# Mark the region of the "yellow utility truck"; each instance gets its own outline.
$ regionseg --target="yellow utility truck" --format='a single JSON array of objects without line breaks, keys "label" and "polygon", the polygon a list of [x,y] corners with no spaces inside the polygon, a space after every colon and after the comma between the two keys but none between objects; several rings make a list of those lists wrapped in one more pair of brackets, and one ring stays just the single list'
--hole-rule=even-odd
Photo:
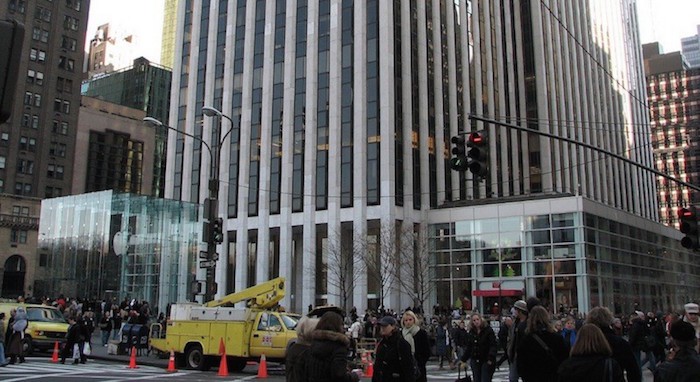
[{"label": "yellow utility truck", "polygon": [[[204,304],[188,303],[172,304],[168,321],[165,329],[159,324],[153,324],[150,329],[150,347],[163,352],[175,351],[177,361],[184,362],[184,366],[191,369],[205,370],[221,361],[220,344],[223,339],[229,370],[241,371],[249,360],[259,361],[261,355],[265,354],[267,360],[280,362],[284,362],[288,345],[297,339],[295,328],[300,316],[280,311],[278,303],[284,296],[284,278],[277,278]],[[240,302],[246,302],[246,308],[236,308],[232,306]]]}]

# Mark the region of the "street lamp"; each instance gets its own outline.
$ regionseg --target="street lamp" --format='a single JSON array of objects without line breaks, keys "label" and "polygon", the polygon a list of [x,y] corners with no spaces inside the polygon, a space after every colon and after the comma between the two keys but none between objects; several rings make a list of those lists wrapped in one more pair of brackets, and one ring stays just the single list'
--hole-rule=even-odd
[{"label": "street lamp", "polygon": [[205,217],[208,222],[206,223],[207,245],[206,287],[204,297],[205,301],[212,301],[217,288],[214,279],[214,266],[218,258],[216,251],[217,245],[221,243],[222,235],[222,219],[218,215],[219,173],[221,147],[224,141],[233,129],[234,125],[232,119],[213,107],[205,106],[202,109],[203,114],[209,117],[217,116],[219,119],[218,127],[220,133],[222,129],[221,117],[228,119],[232,126],[212,148],[206,141],[201,138],[196,136],[169,126],[154,118],[150,117],[145,117],[143,121],[153,126],[161,128],[163,127],[194,139],[202,143],[205,147],[210,157],[211,168],[208,187],[209,193],[208,201],[205,201]]}]

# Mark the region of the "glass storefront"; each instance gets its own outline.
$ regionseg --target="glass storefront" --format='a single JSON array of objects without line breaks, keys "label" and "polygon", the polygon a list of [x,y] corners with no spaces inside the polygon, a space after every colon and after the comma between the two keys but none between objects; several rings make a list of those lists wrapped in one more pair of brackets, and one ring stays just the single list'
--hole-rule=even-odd
[{"label": "glass storefront", "polygon": [[42,205],[39,233],[39,253],[47,259],[48,277],[42,285],[44,290],[37,290],[35,294],[55,297],[61,294],[72,297],[103,299],[120,301],[125,298],[145,300],[162,311],[169,302],[192,300],[192,285],[195,279],[202,223],[201,206],[191,203],[109,191],[98,192],[43,200]]},{"label": "glass storefront", "polygon": [[497,311],[496,305],[507,310],[515,300],[536,295],[551,312],[585,312],[598,305],[608,306],[617,314],[631,313],[635,308],[653,311],[674,309],[700,296],[700,266],[697,255],[682,248],[678,241],[660,234],[581,211],[564,213],[468,220],[431,225],[430,230],[436,280],[436,302],[441,306],[473,308],[486,313]]}]

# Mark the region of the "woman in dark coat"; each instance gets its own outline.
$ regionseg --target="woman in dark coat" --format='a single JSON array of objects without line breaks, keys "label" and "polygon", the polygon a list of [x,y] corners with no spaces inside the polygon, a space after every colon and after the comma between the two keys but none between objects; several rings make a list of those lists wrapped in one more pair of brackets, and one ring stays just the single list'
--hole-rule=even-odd
[{"label": "woman in dark coat", "polygon": [[305,381],[309,378],[306,373],[306,358],[307,352],[311,347],[311,340],[310,335],[317,325],[318,319],[314,318],[304,317],[299,320],[296,326],[297,340],[288,350],[286,354],[285,365],[286,382],[300,382]]},{"label": "woman in dark coat", "polygon": [[443,369],[443,364],[446,359],[449,364],[450,368],[452,368],[453,363],[448,350],[450,349],[450,334],[448,328],[447,320],[441,319],[439,324],[436,329],[435,335],[436,349],[436,354],[439,359],[439,369]]},{"label": "woman in dark coat", "polygon": [[[81,334],[81,330],[74,317],[70,316],[68,319],[69,327],[66,334],[66,341],[64,345],[63,350],[61,354],[61,363],[65,363],[65,358],[73,358],[74,354],[74,349],[75,345],[79,342]],[[74,359],[74,364],[78,364],[80,360],[79,361],[79,357]]]},{"label": "woman in dark coat", "polygon": [[562,362],[558,370],[558,380],[561,382],[586,382],[590,381],[613,382],[624,382],[623,372],[621,367],[612,357],[612,350],[603,333],[596,325],[590,324],[584,324],[577,334],[577,339],[572,348],[570,354],[571,357]]},{"label": "woman in dark coat", "polygon": [[402,334],[404,338],[411,346],[413,356],[414,356],[421,375],[417,378],[417,382],[423,382],[427,381],[426,368],[426,364],[430,356],[430,345],[427,333],[424,329],[421,328],[417,317],[412,311],[408,310],[404,312],[401,320],[402,326]]},{"label": "woman in dark coat", "polygon": [[16,310],[12,318],[8,324],[8,328],[11,334],[9,338],[7,354],[10,359],[10,364],[15,364],[18,357],[20,364],[25,362],[23,341],[24,337],[24,333],[28,325],[27,314],[25,308],[20,306]]},{"label": "woman in dark coat", "polygon": [[305,370],[307,374],[307,381],[312,382],[355,382],[359,381],[358,375],[348,370],[347,356],[349,351],[350,339],[344,334],[343,319],[338,313],[332,312],[326,312],[320,319],[314,331],[311,332],[311,347],[306,353],[306,365]]},{"label": "woman in dark coat", "polygon": [[473,380],[476,382],[491,382],[495,369],[497,350],[497,345],[496,336],[493,330],[480,314],[474,313],[471,317],[470,328],[466,349],[461,360],[465,362],[469,359],[473,374]]},{"label": "woman in dark coat", "polygon": [[415,382],[412,356],[410,344],[404,339],[401,333],[397,330],[398,324],[396,320],[390,316],[384,316],[379,322],[379,332],[382,338],[377,347],[376,357],[372,382]]},{"label": "woman in dark coat", "polygon": [[535,306],[529,313],[526,323],[525,335],[518,347],[516,360],[518,373],[524,382],[557,382],[557,371],[561,363],[567,358],[569,349],[561,335],[557,334],[550,323],[549,314],[542,306]]}]

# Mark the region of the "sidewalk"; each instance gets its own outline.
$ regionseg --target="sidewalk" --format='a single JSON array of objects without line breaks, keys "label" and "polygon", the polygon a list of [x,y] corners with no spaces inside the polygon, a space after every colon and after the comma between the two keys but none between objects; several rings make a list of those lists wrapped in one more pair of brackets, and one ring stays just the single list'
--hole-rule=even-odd
[{"label": "sidewalk", "polygon": [[[128,365],[130,361],[130,355],[117,355],[107,354],[108,347],[102,346],[101,334],[98,330],[97,333],[92,335],[91,348],[92,352],[88,358],[91,359],[102,360],[121,363]],[[137,365],[143,365],[147,366],[167,368],[168,364],[169,358],[160,358],[153,352],[148,355],[137,355],[136,361]]]}]

